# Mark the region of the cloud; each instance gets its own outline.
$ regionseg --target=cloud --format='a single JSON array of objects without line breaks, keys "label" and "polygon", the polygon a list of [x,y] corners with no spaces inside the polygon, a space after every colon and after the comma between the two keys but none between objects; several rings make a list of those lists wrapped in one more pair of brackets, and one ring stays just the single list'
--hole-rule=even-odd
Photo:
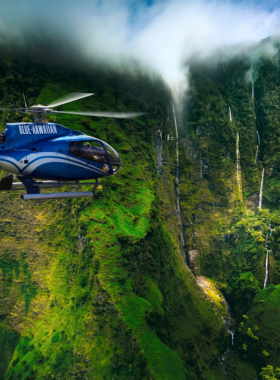
[{"label": "cloud", "polygon": [[[63,50],[72,45],[87,59],[116,66],[120,66],[132,59],[151,69],[160,73],[171,87],[175,87],[184,80],[185,70],[184,63],[194,56],[207,57],[221,47],[239,44],[250,44],[258,41],[278,31],[280,27],[280,9],[275,2],[252,1],[186,0],[158,0],[154,2],[121,0],[91,0],[83,0],[79,1],[69,0],[54,1],[50,0],[12,0],[8,2],[1,2],[0,23],[0,33],[4,40],[13,41],[23,44],[30,43],[33,38],[48,37],[57,42]],[[69,60],[71,56],[69,49]]]},{"label": "cloud", "polygon": [[174,85],[179,81],[182,74],[182,67],[185,61],[196,55],[203,57],[210,55],[219,48],[235,44],[255,42],[272,34],[279,28],[279,10],[269,12],[261,7],[256,8],[244,3],[201,1],[190,2],[175,0],[169,2],[161,13],[134,38],[134,45],[138,51],[133,51],[141,58],[153,64],[162,74],[169,84]]}]

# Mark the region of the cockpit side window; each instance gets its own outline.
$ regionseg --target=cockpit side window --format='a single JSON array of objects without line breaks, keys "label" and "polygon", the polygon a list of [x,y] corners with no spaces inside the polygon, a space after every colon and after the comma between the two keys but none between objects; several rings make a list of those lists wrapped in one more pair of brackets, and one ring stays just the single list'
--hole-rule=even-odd
[{"label": "cockpit side window", "polygon": [[80,156],[80,152],[82,144],[81,142],[71,142],[69,146],[69,153],[71,154],[79,157]]},{"label": "cockpit side window", "polygon": [[92,161],[109,164],[106,152],[102,145],[99,142],[95,141],[86,141],[84,142],[71,142],[69,146],[69,153],[83,158]]}]

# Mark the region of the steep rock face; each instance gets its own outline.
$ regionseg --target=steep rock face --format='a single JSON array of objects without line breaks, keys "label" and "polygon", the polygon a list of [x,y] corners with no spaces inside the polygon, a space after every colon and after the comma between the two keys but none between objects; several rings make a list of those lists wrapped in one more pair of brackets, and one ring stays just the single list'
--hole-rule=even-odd
[{"label": "steep rock face", "polygon": [[[2,296],[0,305],[1,319],[1,340],[5,351],[4,360],[1,366],[1,377],[7,379],[40,379],[52,377],[70,379],[165,379],[206,378],[221,379],[225,378],[220,362],[220,355],[225,345],[225,326],[197,285],[195,279],[183,262],[179,248],[178,221],[174,202],[175,144],[170,140],[163,142],[164,165],[160,175],[156,173],[154,133],[168,120],[167,108],[170,104],[170,95],[159,79],[152,80],[140,74],[134,76],[102,71],[83,73],[60,67],[22,60],[1,62],[2,105],[22,106],[22,87],[28,104],[35,103],[47,104],[55,98],[72,91],[95,92],[95,97],[82,100],[71,106],[65,105],[62,109],[111,109],[148,111],[147,118],[125,121],[90,119],[78,116],[57,116],[53,121],[100,138],[112,145],[120,154],[123,166],[119,175],[104,180],[93,199],[80,199],[26,203],[20,199],[18,192],[1,194],[1,218],[0,283]],[[5,122],[17,120],[20,116],[4,113],[1,120],[2,130]],[[170,120],[165,129],[174,136],[174,127]]]},{"label": "steep rock face", "polygon": [[[258,300],[269,292],[261,290],[264,286],[267,249],[269,253],[269,269],[268,284],[279,284],[279,244],[278,240],[279,228],[279,180],[278,176],[279,154],[279,146],[278,142],[279,128],[278,96],[279,92],[279,43],[275,42],[273,56],[252,52],[246,56],[228,59],[224,57],[220,59],[214,57],[212,64],[197,62],[190,67],[189,88],[180,130],[182,138],[180,142],[181,176],[181,194],[184,232],[187,249],[190,253],[191,264],[195,253],[195,265],[191,265],[194,273],[209,277],[224,294],[231,307],[234,318],[232,329],[238,327],[237,337],[226,364],[227,376],[231,379],[244,379],[244,372],[248,379],[258,379],[262,366],[272,365],[276,368],[280,366],[278,350],[273,344],[273,337],[268,338],[266,323],[274,326],[278,333],[278,327],[268,316],[264,318],[267,322],[258,323],[261,313],[266,314],[266,307],[259,311]],[[258,343],[259,359],[253,360],[254,346],[251,342]],[[280,306],[274,305],[273,312],[276,316],[280,317]],[[259,334],[253,330],[254,323],[260,330]],[[249,315],[244,329],[244,316]],[[255,88],[252,97],[252,78]],[[262,194],[262,210],[259,207]],[[263,191],[260,190],[263,176]]]}]

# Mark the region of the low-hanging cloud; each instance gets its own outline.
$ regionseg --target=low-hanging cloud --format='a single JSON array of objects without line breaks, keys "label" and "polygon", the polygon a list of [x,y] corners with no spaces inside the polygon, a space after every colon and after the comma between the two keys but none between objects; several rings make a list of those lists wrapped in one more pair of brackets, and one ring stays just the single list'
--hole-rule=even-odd
[{"label": "low-hanging cloud", "polygon": [[[144,1],[112,0],[102,1],[98,0],[86,1],[61,0],[57,1],[14,0],[0,4],[0,33],[2,41],[15,42],[28,45],[33,38],[48,38],[56,41],[65,50],[70,46],[75,47],[87,60],[120,67],[131,60],[137,61],[143,66],[151,69],[160,73],[168,84],[173,88],[182,82],[186,69],[183,64],[194,56],[205,58],[221,47],[239,44],[251,44],[277,32],[280,27],[280,9],[271,2],[222,1],[200,0],[158,0],[149,4]],[[69,61],[73,58],[69,49]],[[270,9],[266,6],[270,3]]]}]

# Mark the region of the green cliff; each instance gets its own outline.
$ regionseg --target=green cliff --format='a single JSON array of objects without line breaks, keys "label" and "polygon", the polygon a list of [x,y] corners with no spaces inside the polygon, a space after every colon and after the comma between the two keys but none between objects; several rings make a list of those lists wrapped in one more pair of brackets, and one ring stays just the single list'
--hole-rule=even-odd
[{"label": "green cliff", "polygon": [[[259,379],[269,375],[269,369],[262,371],[264,367],[271,366],[276,370],[280,365],[277,338],[279,331],[278,321],[280,314],[280,304],[277,296],[279,280],[279,158],[279,63],[279,45],[274,40],[273,53],[267,54],[265,48],[270,41],[264,41],[259,48],[229,59],[224,56],[213,58],[212,63],[192,62],[190,68],[189,90],[186,97],[181,130],[180,150],[181,170],[181,200],[186,247],[190,258],[190,267],[197,276],[204,276],[211,279],[229,303],[233,317],[231,330],[236,330],[234,343],[224,361],[228,379]],[[264,285],[267,249],[268,253],[269,272],[267,284],[268,288],[262,291]],[[260,192],[263,172],[262,209],[259,208]]]},{"label": "green cliff", "polygon": [[[138,68],[124,71],[86,66],[79,70],[61,61],[46,64],[42,58],[25,54],[19,57],[7,52],[0,62],[0,106],[23,107],[23,94],[28,104],[46,104],[70,92],[95,92],[94,96],[60,107],[63,110],[145,111],[147,115],[131,120],[118,120],[65,115],[51,116],[50,120],[105,140],[119,152],[122,162],[121,171],[115,176],[102,180],[93,199],[50,200],[25,202],[21,200],[19,191],[1,193],[0,240],[0,339],[2,351],[0,379],[153,379],[258,380],[279,378],[280,254],[280,166],[279,162],[280,114],[279,43],[269,39],[244,54],[218,55],[206,61],[189,61],[188,90],[181,104],[175,104],[179,137],[177,146],[172,94],[160,78],[143,72]],[[32,119],[28,116],[3,112],[1,116],[2,132],[6,122]],[[184,246],[181,246],[178,212],[178,193],[180,201]],[[265,290],[266,259],[268,263],[268,277]],[[270,55],[265,44],[273,44]],[[176,146],[179,150],[179,168],[177,164]],[[179,184],[175,178],[179,169]],[[182,254],[186,251],[186,264]]]}]

